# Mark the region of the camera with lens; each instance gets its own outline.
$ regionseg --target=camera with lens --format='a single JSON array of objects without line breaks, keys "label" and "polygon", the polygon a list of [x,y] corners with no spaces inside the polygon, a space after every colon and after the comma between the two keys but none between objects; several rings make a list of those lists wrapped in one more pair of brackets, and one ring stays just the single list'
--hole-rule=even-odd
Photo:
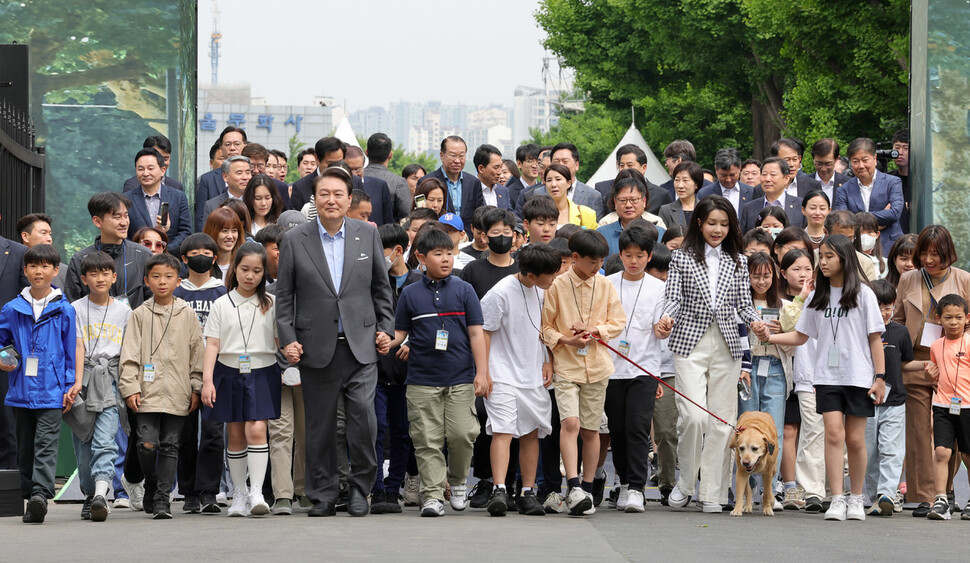
[{"label": "camera with lens", "polygon": [[899,157],[899,151],[894,149],[880,149],[875,152],[876,158],[885,160],[894,159]]}]

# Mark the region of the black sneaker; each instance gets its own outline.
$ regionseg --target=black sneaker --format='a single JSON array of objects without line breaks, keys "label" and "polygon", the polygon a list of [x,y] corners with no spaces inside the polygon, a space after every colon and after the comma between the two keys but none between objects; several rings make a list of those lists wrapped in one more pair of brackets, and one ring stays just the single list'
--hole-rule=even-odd
[{"label": "black sneaker", "polygon": [[45,519],[48,510],[47,503],[47,499],[43,496],[39,494],[35,494],[28,500],[22,520],[25,523],[43,523]]},{"label": "black sneaker", "polygon": [[961,520],[970,520],[970,502],[968,502],[964,507],[963,511],[961,513]]},{"label": "black sneaker", "polygon": [[192,514],[197,514],[201,512],[202,508],[201,502],[199,496],[192,495],[185,496],[183,505],[182,509],[183,513]]},{"label": "black sneaker", "polygon": [[518,510],[519,495],[509,495],[507,503],[508,511],[514,512]]},{"label": "black sneaker", "polygon": [[538,516],[545,516],[545,511],[543,506],[540,502],[533,491],[528,491],[523,493],[522,493],[518,501],[518,512],[523,515]]},{"label": "black sneaker", "polygon": [[172,515],[170,506],[169,502],[165,501],[158,501],[152,503],[154,504],[153,511],[153,519],[156,520],[172,519]]},{"label": "black sneaker", "polygon": [[349,490],[341,490],[338,494],[337,500],[335,506],[335,510],[341,512],[346,512],[349,499]]},{"label": "black sneaker", "polygon": [[491,516],[505,516],[507,510],[509,510],[509,497],[505,489],[495,488],[487,504],[487,510]]},{"label": "black sneaker", "polygon": [[383,514],[387,512],[386,499],[385,491],[377,491],[371,494],[370,509],[370,514]]},{"label": "black sneaker", "polygon": [[158,490],[157,488],[157,484],[149,484],[146,479],[145,484],[145,492],[143,500],[143,509],[146,514],[154,514],[154,512],[156,501],[155,496]]},{"label": "black sneaker", "polygon": [[913,510],[913,516],[918,518],[927,517],[930,511],[931,507],[930,503],[924,502],[918,505],[916,509]]},{"label": "black sneaker", "polygon": [[396,492],[389,492],[385,491],[385,513],[402,513],[402,496]]},{"label": "black sneaker", "polygon": [[221,513],[221,510],[216,499],[216,494],[202,492],[204,493],[200,493],[199,499],[201,507],[201,514],[216,514]]},{"label": "black sneaker", "polygon": [[821,499],[818,497],[812,496],[805,499],[805,511],[809,513],[817,513],[822,512],[823,509]]},{"label": "black sneaker", "polygon": [[594,478],[593,483],[593,488],[592,492],[593,498],[593,506],[595,507],[599,506],[602,502],[604,498],[606,478]]},{"label": "black sneaker", "polygon": [[950,506],[946,498],[938,498],[929,511],[926,516],[928,520],[951,520]]},{"label": "black sneaker", "polygon": [[494,486],[492,482],[487,480],[481,480],[474,486],[469,498],[469,504],[471,508],[484,508],[488,505],[493,493]]},{"label": "black sneaker", "polygon": [[81,516],[82,520],[91,520],[91,505],[93,498],[92,496],[87,496],[84,500],[82,504],[81,511]]},{"label": "black sneaker", "polygon": [[949,508],[951,514],[960,513],[961,509],[959,505],[955,499],[955,493],[951,491],[951,492],[947,494],[947,500]]},{"label": "black sneaker", "polygon": [[98,495],[93,498],[90,504],[90,519],[95,522],[102,522],[106,520],[109,513],[107,502],[104,496]]},{"label": "black sneaker", "polygon": [[669,496],[673,488],[669,486],[661,486],[659,489],[661,498],[660,502],[661,506],[669,506]]}]

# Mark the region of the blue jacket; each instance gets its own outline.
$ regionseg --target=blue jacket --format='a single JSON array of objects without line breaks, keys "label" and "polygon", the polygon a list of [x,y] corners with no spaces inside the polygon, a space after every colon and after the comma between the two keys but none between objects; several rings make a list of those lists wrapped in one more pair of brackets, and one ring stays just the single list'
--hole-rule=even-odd
[{"label": "blue jacket", "polygon": [[[612,223],[598,227],[596,231],[603,235],[607,242],[609,247],[609,253],[610,255],[619,253],[619,239],[623,230],[621,222],[617,221]],[[662,238],[665,232],[665,228],[657,227],[658,233],[658,241]]]},{"label": "blue jacket", "polygon": [[[7,406],[34,409],[62,408],[64,395],[75,382],[75,362],[76,340],[75,311],[66,298],[60,295],[47,304],[39,318],[35,323],[31,303],[21,295],[3,306],[0,316],[0,346],[13,345],[22,357],[18,369],[9,373],[9,389],[4,402]],[[28,355],[39,357],[38,373],[37,377],[28,377],[23,373]]]},{"label": "blue jacket", "polygon": [[[854,213],[867,211],[875,215],[880,227],[884,228],[882,236],[882,248],[884,256],[888,255],[888,250],[896,240],[903,235],[899,220],[905,205],[903,195],[901,178],[881,172],[876,172],[873,189],[870,197],[868,209],[864,208],[858,178],[852,178],[836,191],[833,209],[840,210],[846,209]],[[890,208],[886,209],[887,204]]]}]

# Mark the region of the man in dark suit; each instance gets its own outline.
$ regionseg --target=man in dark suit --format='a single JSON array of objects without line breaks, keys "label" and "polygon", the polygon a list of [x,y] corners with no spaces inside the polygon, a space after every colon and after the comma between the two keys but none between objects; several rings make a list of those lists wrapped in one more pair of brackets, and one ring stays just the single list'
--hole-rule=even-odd
[{"label": "man in dark suit", "polygon": [[477,172],[477,177],[480,183],[484,204],[510,210],[513,206],[510,196],[509,189],[498,181],[503,165],[503,159],[500,151],[492,145],[485,144],[478,147],[472,159]]},{"label": "man in dark suit", "polygon": [[[634,168],[644,175],[647,169],[647,156],[641,148],[634,144],[627,144],[618,149],[616,155],[616,163],[618,172],[627,168]],[[659,215],[659,210],[661,206],[672,202],[670,192],[646,180],[648,191],[648,204],[647,211],[655,215]],[[603,199],[604,209],[609,209],[609,202],[612,197],[613,179],[596,183],[594,187],[596,191],[600,193]]]},{"label": "man in dark suit", "polygon": [[810,151],[816,171],[812,178],[820,183],[821,188],[829,198],[830,206],[835,203],[836,195],[842,185],[849,181],[850,177],[835,171],[835,164],[839,158],[840,146],[836,140],[829,138],[821,138],[813,144]]},{"label": "man in dark suit", "polygon": [[887,255],[893,243],[903,234],[899,220],[905,205],[900,178],[880,172],[876,169],[876,145],[870,138],[857,138],[848,145],[847,153],[855,177],[846,182],[838,193],[832,209],[846,209],[854,213],[866,211],[876,216],[881,230],[883,256]]},{"label": "man in dark suit", "polygon": [[442,166],[420,179],[419,184],[427,178],[434,177],[441,181],[445,186],[445,212],[459,215],[469,235],[471,234],[471,216],[477,208],[485,205],[480,181],[474,176],[463,171],[466,162],[467,144],[460,136],[449,136],[442,140],[440,155]]},{"label": "man in dark suit", "polygon": [[[163,174],[167,173],[170,161],[170,157],[172,150],[171,143],[168,138],[163,135],[157,135],[146,138],[143,144],[144,149],[153,148],[164,157],[164,165]],[[162,184],[183,192],[185,187],[177,180],[166,175],[162,179]],[[128,192],[140,186],[137,177],[133,176],[125,181],[123,188],[123,192]]]},{"label": "man in dark suit", "polygon": [[[588,207],[596,213],[597,220],[601,219],[606,213],[606,208],[601,194],[596,190],[578,180],[577,175],[579,168],[579,151],[572,143],[560,143],[552,148],[552,163],[557,163],[563,165],[572,173],[572,185],[567,192],[568,198],[576,204]],[[536,195],[548,195],[548,192],[544,186],[540,185],[533,190],[527,190],[520,195],[523,204],[530,198]]]},{"label": "man in dark suit", "polygon": [[765,160],[763,166],[762,185],[764,195],[744,205],[740,221],[742,233],[745,233],[757,226],[758,214],[764,208],[770,206],[778,206],[785,210],[789,226],[804,227],[805,221],[801,208],[802,199],[789,194],[786,189],[790,172],[786,161],[778,157],[772,157]]},{"label": "man in dark suit", "polygon": [[376,178],[384,181],[387,185],[392,199],[393,215],[394,222],[398,222],[408,216],[410,212],[412,196],[406,180],[399,174],[395,174],[389,171],[387,166],[393,156],[393,147],[391,139],[385,133],[375,133],[368,139],[366,154],[370,163],[363,169],[363,178]]},{"label": "man in dark suit", "polygon": [[[343,142],[335,137],[326,137],[318,140],[315,145],[314,149],[318,166],[316,170],[304,176],[293,184],[290,200],[290,209],[301,211],[306,204],[310,202],[310,197],[313,193],[313,183],[320,172],[336,162],[345,159],[345,146]],[[364,189],[359,179],[354,184],[353,189]]]},{"label": "man in dark suit", "polygon": [[[27,247],[11,240],[0,237],[0,301],[4,304],[14,299],[28,284],[24,271],[23,260]],[[17,469],[17,446],[13,414],[12,408],[0,404],[0,469]],[[0,370],[0,397],[5,397],[9,386],[8,373]]]},{"label": "man in dark suit", "polygon": [[369,512],[367,496],[375,480],[377,469],[375,449],[376,423],[374,403],[377,374],[378,353],[388,353],[393,327],[392,292],[384,263],[381,237],[372,225],[344,217],[350,205],[351,177],[338,167],[323,169],[316,184],[315,201],[317,219],[293,229],[284,236],[280,245],[280,260],[276,285],[277,326],[280,344],[289,362],[299,366],[306,416],[306,485],[307,496],[314,504],[308,516],[334,516],[339,486],[336,445],[338,397],[344,397],[347,443],[350,460],[348,514],[361,517]]},{"label": "man in dark suit", "polygon": [[226,191],[217,195],[204,203],[202,218],[203,227],[207,216],[226,200],[232,198],[241,200],[247,185],[252,176],[252,171],[249,158],[239,155],[229,157],[223,161],[222,169],[224,181],[227,187]]},{"label": "man in dark suit", "polygon": [[804,195],[813,190],[822,189],[820,182],[801,170],[804,151],[804,144],[798,138],[782,138],[775,142],[770,149],[770,156],[784,159],[788,165],[792,179],[786,191],[790,195],[804,199]]},{"label": "man in dark suit", "polygon": [[364,176],[364,151],[357,146],[347,146],[344,161],[350,169],[354,177],[360,180],[364,192],[368,194],[372,207],[372,211],[369,220],[379,226],[385,224],[394,222],[394,203],[387,183],[379,178]]},{"label": "man in dark suit", "polygon": [[[227,190],[222,167],[210,171],[200,176],[196,189],[195,210],[195,232],[201,232],[204,225],[204,212],[205,204],[211,199],[225,192]],[[224,158],[240,155],[247,138],[244,129],[232,126],[228,126],[220,133],[219,142],[222,148]]]},{"label": "man in dark suit", "polygon": [[522,192],[538,183],[540,145],[529,143],[516,148],[516,162],[520,173],[519,177],[511,176],[506,184],[509,189],[509,197],[512,204],[511,208],[515,214],[521,218],[521,209],[518,204]]},{"label": "man in dark suit", "polygon": [[267,173],[267,164],[272,152],[259,143],[247,143],[240,154],[250,159],[250,165],[252,177],[258,174],[268,175],[273,181],[281,198],[284,210],[289,208],[290,199],[289,192],[289,186],[284,182],[272,177],[272,175]]},{"label": "man in dark suit", "polygon": [[695,197],[698,201],[709,195],[721,195],[729,200],[735,208],[739,219],[746,204],[764,195],[763,189],[759,186],[755,187],[739,182],[741,160],[735,148],[723,148],[716,153],[714,163],[718,182],[710,184],[700,189]]},{"label": "man in dark suit", "polygon": [[[168,234],[168,250],[176,254],[182,241],[192,233],[192,220],[186,195],[182,192],[162,184],[163,164],[163,156],[154,149],[146,148],[138,152],[135,157],[135,165],[136,177],[140,185],[124,194],[132,201],[132,207],[129,211],[129,223],[128,236],[133,242],[140,243],[132,237],[143,227],[158,227]],[[160,210],[162,203],[168,203],[168,216],[165,222],[161,223]]]}]

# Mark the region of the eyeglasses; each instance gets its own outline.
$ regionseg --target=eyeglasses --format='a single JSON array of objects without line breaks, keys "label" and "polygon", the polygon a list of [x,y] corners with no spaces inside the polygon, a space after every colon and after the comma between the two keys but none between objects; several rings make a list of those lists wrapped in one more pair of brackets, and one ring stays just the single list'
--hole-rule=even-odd
[{"label": "eyeglasses", "polygon": [[267,169],[279,169],[283,167],[277,164],[266,164],[265,167]]},{"label": "eyeglasses", "polygon": [[147,248],[160,251],[164,251],[167,247],[166,243],[162,241],[153,241],[149,239],[145,239],[141,241],[141,245],[145,246]]},{"label": "eyeglasses", "polygon": [[644,199],[643,197],[638,197],[634,198],[630,198],[616,199],[615,202],[617,206],[635,205]]},{"label": "eyeglasses", "polygon": [[835,163],[834,161],[825,161],[813,160],[814,164],[816,168],[829,168],[834,167]]}]

